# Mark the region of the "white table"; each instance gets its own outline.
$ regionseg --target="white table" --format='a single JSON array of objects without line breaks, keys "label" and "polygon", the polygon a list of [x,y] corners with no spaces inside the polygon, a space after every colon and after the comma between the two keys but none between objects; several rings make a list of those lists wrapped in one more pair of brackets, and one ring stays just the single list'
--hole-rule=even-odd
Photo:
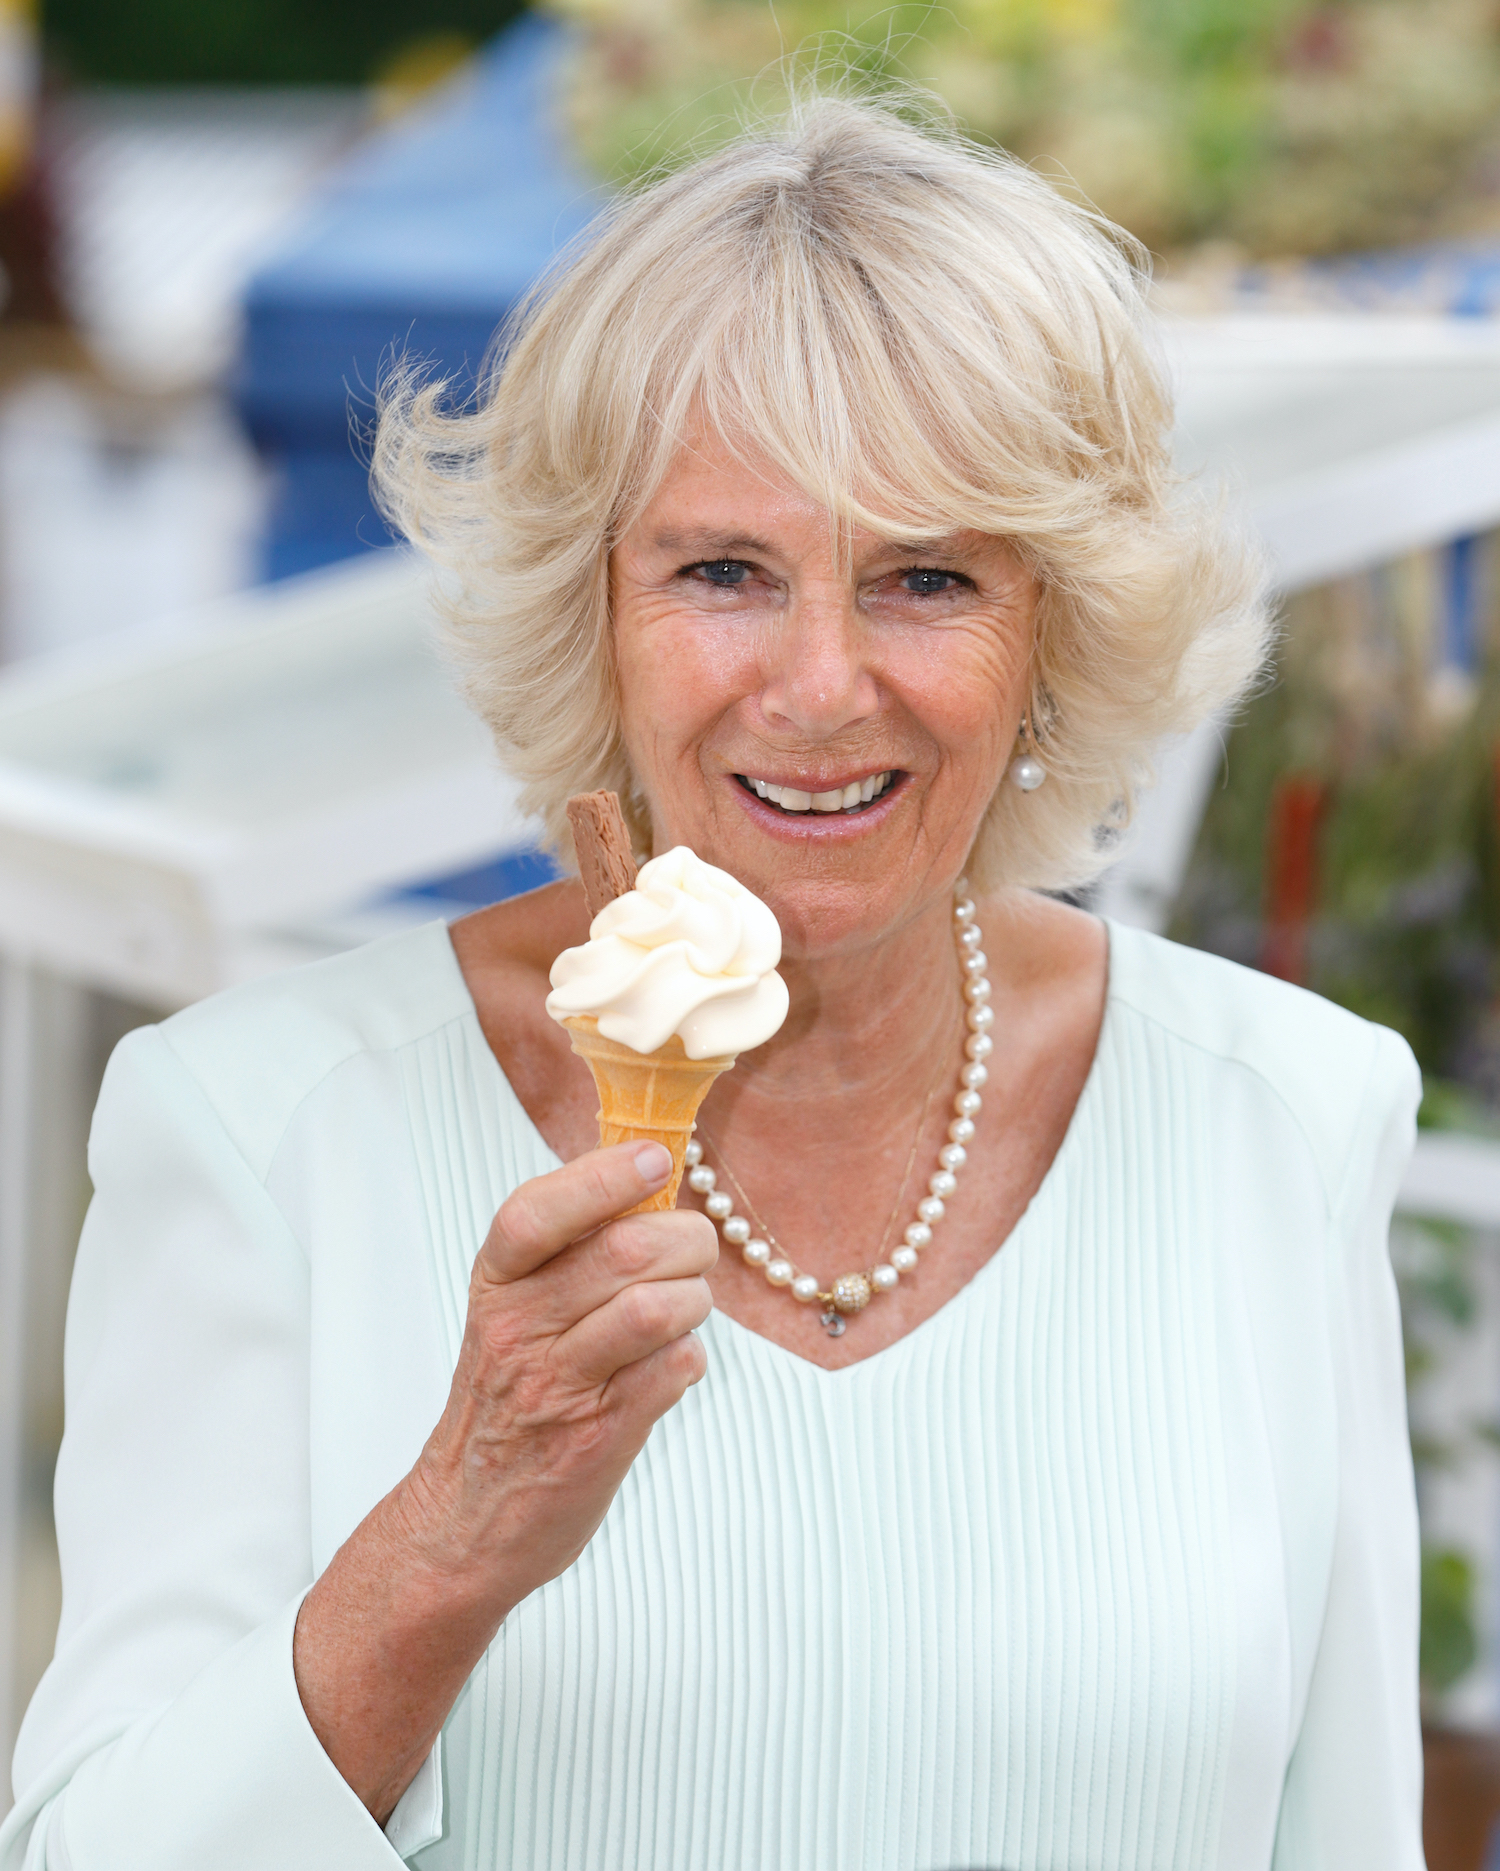
[{"label": "white table", "polygon": [[0,673],[0,953],[167,1008],[181,1005],[302,951],[296,929],[382,889],[460,868],[529,839],[481,726],[458,699],[429,639],[421,571],[403,555],[387,553],[229,601],[191,627]]}]

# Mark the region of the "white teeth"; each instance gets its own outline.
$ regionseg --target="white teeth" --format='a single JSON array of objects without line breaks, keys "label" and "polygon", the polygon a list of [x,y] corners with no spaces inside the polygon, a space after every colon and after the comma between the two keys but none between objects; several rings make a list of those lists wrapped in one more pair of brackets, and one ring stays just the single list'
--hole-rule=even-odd
[{"label": "white teeth", "polygon": [[784,811],[793,812],[817,811],[827,813],[851,810],[880,796],[892,782],[892,772],[888,770],[859,782],[852,782],[842,788],[813,793],[793,787],[777,785],[760,779],[749,778],[748,782],[758,796],[780,806]]}]

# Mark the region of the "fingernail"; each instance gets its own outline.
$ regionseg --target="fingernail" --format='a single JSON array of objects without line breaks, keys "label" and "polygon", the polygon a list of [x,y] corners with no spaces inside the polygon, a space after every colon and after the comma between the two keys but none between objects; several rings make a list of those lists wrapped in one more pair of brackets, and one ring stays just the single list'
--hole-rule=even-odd
[{"label": "fingernail", "polygon": [[649,1143],[636,1150],[634,1161],[639,1174],[645,1182],[655,1184],[665,1183],[671,1172],[672,1160],[670,1152],[660,1143]]}]

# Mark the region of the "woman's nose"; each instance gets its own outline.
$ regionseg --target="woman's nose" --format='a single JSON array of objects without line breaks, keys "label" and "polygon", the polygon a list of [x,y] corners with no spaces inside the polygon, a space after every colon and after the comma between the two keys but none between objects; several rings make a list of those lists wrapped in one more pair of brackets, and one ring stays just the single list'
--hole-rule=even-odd
[{"label": "woman's nose", "polygon": [[769,722],[820,740],[878,712],[878,686],[866,662],[865,632],[852,604],[821,597],[793,601],[771,630],[760,707]]}]

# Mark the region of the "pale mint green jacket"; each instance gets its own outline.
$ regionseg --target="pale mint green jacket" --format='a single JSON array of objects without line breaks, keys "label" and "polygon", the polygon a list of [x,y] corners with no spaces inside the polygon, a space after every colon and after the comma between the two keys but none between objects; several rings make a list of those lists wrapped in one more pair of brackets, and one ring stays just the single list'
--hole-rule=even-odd
[{"label": "pale mint green jacket", "polygon": [[895,1347],[831,1375],[715,1315],[704,1329],[709,1375],[658,1427],[581,1560],[513,1612],[469,1682],[420,1776],[382,1833],[333,1769],[301,1713],[290,1657],[299,1598],[363,1515],[410,1467],[442,1409],[463,1326],[469,1265],[496,1206],[514,1185],[555,1165],[488,1050],[441,924],[230,993],[127,1038],[112,1063],[93,1130],[93,1199],[67,1323],[67,1432],[56,1484],[65,1598],[57,1656],[28,1713],[14,1767],[18,1806],[0,1834],[0,1871],[439,1871],[1418,1871],[1417,1535],[1387,1218],[1412,1139],[1418,1077],[1404,1043],[1308,994],[1130,930],[1111,929],[1111,993],[1098,1055],[1059,1157],[1013,1236],[959,1296]]}]

